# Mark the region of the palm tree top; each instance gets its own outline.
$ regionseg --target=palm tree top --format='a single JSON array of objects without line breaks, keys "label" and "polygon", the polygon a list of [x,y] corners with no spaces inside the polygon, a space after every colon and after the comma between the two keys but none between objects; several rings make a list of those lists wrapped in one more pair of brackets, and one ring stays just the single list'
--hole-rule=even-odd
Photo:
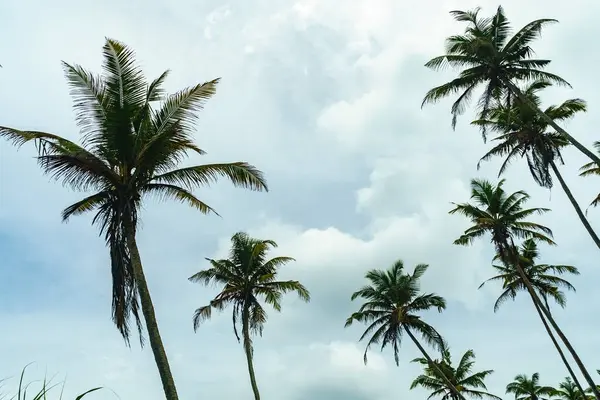
[{"label": "palm tree top", "polygon": [[210,264],[210,268],[200,271],[189,278],[191,282],[200,283],[205,285],[216,284],[222,287],[220,292],[208,305],[197,309],[194,315],[194,331],[198,328],[201,322],[210,318],[212,314],[212,309],[222,310],[229,305],[233,305],[233,326],[236,336],[239,340],[237,324],[245,309],[249,314],[250,330],[261,335],[267,316],[266,312],[260,303],[260,299],[271,306],[277,311],[281,311],[281,303],[282,295],[288,292],[296,292],[300,299],[307,302],[310,300],[310,292],[299,282],[294,280],[277,281],[278,269],[295,259],[281,256],[268,259],[268,251],[278,246],[274,240],[264,240],[252,238],[246,232],[238,232],[232,236],[229,258],[217,260],[207,258]]},{"label": "palm tree top", "polygon": [[501,400],[501,398],[487,392],[487,387],[484,380],[493,373],[493,369],[472,373],[475,362],[475,352],[471,349],[467,350],[460,359],[458,365],[454,367],[451,360],[451,355],[448,347],[445,345],[441,352],[441,358],[433,361],[438,368],[434,369],[426,358],[422,357],[417,358],[411,361],[421,364],[424,369],[424,374],[418,376],[411,384],[410,390],[420,386],[431,391],[427,399],[431,399],[441,395],[442,400],[450,400],[454,398],[452,390],[444,380],[440,378],[437,370],[441,371],[463,396],[478,398],[480,399],[485,398],[492,400]]},{"label": "palm tree top", "polygon": [[509,383],[506,387],[506,394],[514,394],[516,400],[548,400],[555,392],[555,388],[548,386],[541,386],[539,383],[540,378],[539,373],[535,372],[530,378],[524,374],[520,374],[515,377],[513,382]]},{"label": "palm tree top", "polygon": [[[536,241],[532,239],[527,239],[521,245],[518,251],[519,260],[524,273],[534,289],[544,301],[549,309],[548,298],[552,299],[563,308],[566,306],[566,298],[565,294],[561,289],[563,288],[575,292],[575,287],[569,282],[557,275],[567,274],[579,275],[579,271],[576,267],[567,265],[559,265],[539,264],[535,261],[539,258],[539,252]],[[516,265],[504,263],[501,265],[492,265],[497,274],[483,282],[478,288],[482,287],[488,282],[501,282],[503,291],[496,301],[494,307],[495,313],[503,303],[508,300],[514,300],[518,292],[527,290],[524,282],[517,270]],[[500,261],[502,257],[498,254],[494,257],[494,261]]]},{"label": "palm tree top", "polygon": [[81,133],[81,145],[52,133],[0,127],[0,135],[18,146],[32,141],[38,148],[37,160],[43,171],[73,190],[93,193],[64,209],[62,216],[65,221],[71,217],[91,211],[96,212],[92,222],[98,225],[110,250],[113,281],[113,319],[127,342],[129,335],[129,319],[133,314],[140,330],[136,286],[125,238],[136,231],[142,199],[151,196],[185,203],[203,213],[215,212],[211,207],[196,197],[191,191],[214,182],[219,177],[227,177],[235,186],[261,191],[268,189],[262,172],[246,162],[208,164],[179,168],[180,164],[189,153],[205,154],[196,144],[194,127],[204,103],[215,93],[219,78],[195,85],[170,95],[166,95],[163,85],[170,72],[166,71],[149,83],[136,62],[134,51],[119,41],[107,38],[103,48],[102,74],[95,74],[78,65],[62,63],[74,103],[75,117]]},{"label": "palm tree top", "polygon": [[[525,156],[532,176],[540,186],[551,188],[553,184],[549,165],[556,160],[563,163],[561,149],[569,144],[568,140],[558,133],[548,129],[548,122],[542,118],[530,105],[517,98],[509,106],[498,100],[494,101],[489,110],[487,118],[481,118],[472,122],[475,126],[486,127],[499,135],[492,140],[498,143],[480,159],[477,169],[483,161],[488,161],[495,156],[500,156],[505,158],[499,170],[498,176],[502,175],[512,160]],[[579,112],[585,112],[587,108],[586,102],[581,99],[576,98],[567,100],[560,104],[547,107],[544,112],[548,117],[557,122],[569,119]],[[537,107],[541,109],[541,101],[538,92],[550,86],[550,82],[543,80],[534,80],[526,85],[521,89],[527,99]]]},{"label": "palm tree top", "polygon": [[532,42],[540,36],[542,29],[547,25],[558,21],[554,19],[538,19],[527,24],[516,33],[510,37],[512,29],[503,9],[500,5],[492,17],[483,17],[479,16],[480,8],[468,11],[455,10],[450,12],[456,21],[468,23],[462,35],[452,35],[446,39],[446,54],[433,58],[424,65],[434,70],[450,67],[461,69],[458,77],[447,83],[431,89],[424,97],[422,104],[433,103],[452,94],[461,93],[452,106],[452,128],[456,126],[457,117],[464,112],[475,90],[480,86],[485,85],[484,91],[477,104],[482,116],[486,116],[492,99],[509,95],[505,88],[506,80],[522,80],[543,79],[561,85],[570,86],[568,82],[558,76],[542,70],[549,64],[550,60],[533,58]]},{"label": "palm tree top", "polygon": [[495,185],[485,179],[471,179],[471,198],[475,204],[465,203],[453,203],[456,207],[448,213],[453,214],[458,213],[467,217],[474,225],[467,229],[462,236],[453,242],[458,245],[469,245],[476,239],[490,233],[492,237],[492,242],[497,243],[513,238],[522,239],[533,238],[551,244],[555,244],[552,238],[552,231],[543,225],[523,220],[534,214],[542,214],[551,210],[544,208],[524,208],[525,204],[530,197],[525,191],[520,190],[508,195],[503,188],[505,180],[501,180]]},{"label": "palm tree top", "polygon": [[399,365],[399,348],[403,332],[408,329],[419,333],[428,344],[441,350],[445,344],[441,335],[430,325],[425,322],[418,314],[423,311],[433,308],[440,312],[445,309],[446,305],[445,299],[435,294],[420,294],[420,279],[429,267],[425,264],[420,264],[416,266],[412,274],[404,272],[404,263],[399,259],[387,270],[372,269],[365,274],[368,284],[352,294],[351,300],[363,299],[364,303],[346,321],[345,327],[351,326],[355,321],[369,325],[358,341],[363,340],[370,335],[364,354],[364,362],[367,363],[367,353],[372,345],[381,343],[381,351],[390,344],[394,351],[395,362]]},{"label": "palm tree top", "polygon": [[[580,175],[585,177],[593,175],[600,175],[600,165],[594,162],[589,162],[591,163],[587,163],[580,168]],[[600,203],[600,194],[598,194],[590,204],[590,206],[597,207]],[[600,141],[595,141],[593,145],[597,153],[600,153]]]}]

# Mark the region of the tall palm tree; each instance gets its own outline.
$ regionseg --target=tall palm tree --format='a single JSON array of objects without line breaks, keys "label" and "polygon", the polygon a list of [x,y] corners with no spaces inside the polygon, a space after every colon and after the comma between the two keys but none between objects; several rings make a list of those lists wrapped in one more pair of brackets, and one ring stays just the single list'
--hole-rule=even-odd
[{"label": "tall palm tree", "polygon": [[[600,175],[600,165],[593,162],[591,162],[584,165],[580,168],[580,176]],[[589,205],[595,207],[600,204],[600,195],[599,193]],[[593,143],[596,150],[600,155],[600,140]]]},{"label": "tall palm tree", "polygon": [[[471,197],[476,204],[463,203],[457,205],[449,214],[459,213],[468,218],[473,224],[453,243],[459,245],[469,245],[476,239],[489,233],[501,261],[506,265],[514,265],[533,302],[541,311],[566,346],[590,386],[595,386],[591,377],[577,353],[558,325],[549,311],[538,295],[526,275],[513,239],[534,239],[553,245],[551,229],[536,223],[524,220],[534,214],[542,214],[550,210],[543,208],[523,208],[530,196],[525,192],[521,190],[508,195],[503,188],[503,179],[496,186],[485,180],[472,179],[471,184],[472,193]],[[594,393],[600,400],[600,393]]]},{"label": "tall palm tree", "polygon": [[[502,7],[500,5],[492,18],[483,18],[479,16],[479,8],[469,11],[452,11],[451,15],[458,21],[468,23],[463,35],[453,35],[446,39],[446,54],[432,59],[424,65],[434,70],[439,70],[449,66],[461,70],[458,77],[449,82],[431,89],[425,96],[422,105],[435,102],[458,92],[462,92],[452,106],[452,126],[455,127],[458,115],[464,112],[475,90],[481,85],[485,85],[484,91],[479,100],[479,108],[482,118],[486,118],[493,98],[504,98],[508,104],[515,95],[521,101],[529,105],[538,115],[543,120],[578,149],[600,165],[600,158],[575,139],[537,106],[531,102],[517,86],[515,82],[536,79],[541,79],[565,86],[571,86],[568,82],[554,74],[544,71],[550,60],[530,58],[534,54],[530,44],[538,38],[546,25],[557,21],[553,19],[538,19],[527,24],[510,38],[511,27]],[[485,139],[486,130],[484,126],[482,133]]]},{"label": "tall palm tree", "polygon": [[141,337],[138,297],[147,329],[149,339],[167,400],[177,400],[178,396],[160,334],[136,239],[140,207],[144,198],[152,195],[185,203],[203,213],[215,212],[212,208],[193,195],[192,190],[216,180],[220,176],[229,178],[235,186],[258,190],[268,190],[261,172],[245,162],[201,165],[177,168],[188,152],[205,154],[194,142],[194,122],[205,101],[214,95],[218,79],[190,87],[168,96],[162,86],[169,72],[167,70],[149,84],[136,62],[134,51],[116,40],[107,39],[103,48],[103,75],[96,75],[79,66],[63,62],[66,77],[73,97],[76,120],[83,136],[81,145],[51,133],[19,130],[0,126],[0,135],[19,145],[29,142],[35,142],[39,153],[37,159],[43,171],[74,190],[94,193],[67,207],[62,214],[63,220],[90,211],[96,212],[92,223],[98,225],[109,249],[112,275],[112,305],[113,321],[129,345],[131,317],[135,321]]},{"label": "tall palm tree", "polygon": [[[565,265],[536,264],[536,260],[540,257],[536,242],[529,238],[522,243],[519,253],[521,265],[526,276],[534,290],[549,310],[548,298],[552,298],[557,304],[564,308],[566,304],[565,294],[559,289],[575,290],[571,283],[559,276],[566,273],[578,275],[579,271],[576,267]],[[501,265],[492,265],[498,274],[483,282],[479,287],[483,287],[486,282],[501,282],[503,291],[494,304],[494,312],[498,311],[499,307],[506,301],[510,299],[514,300],[518,292],[528,291],[517,270],[515,264],[505,264]],[[547,322],[540,308],[534,303],[537,312],[560,357],[576,385],[582,392],[584,391]],[[500,260],[499,254],[495,256],[494,261]]]},{"label": "tall palm tree", "polygon": [[589,398],[579,385],[575,383],[567,376],[564,381],[560,383],[558,388],[556,388],[552,394],[552,397],[557,398],[560,400],[588,400]]},{"label": "tall palm tree", "polygon": [[[473,350],[466,351],[461,358],[458,365],[454,368],[451,361],[451,355],[447,347],[442,350],[442,355],[441,359],[433,361],[457,390],[464,396],[480,399],[486,398],[492,400],[501,400],[501,398],[487,392],[487,388],[484,381],[487,377],[493,373],[493,370],[487,370],[471,373],[475,360],[475,355]],[[425,373],[420,375],[412,382],[410,390],[419,386],[433,392],[427,397],[430,399],[441,396],[441,400],[458,400],[452,389],[444,380],[439,377],[435,370],[430,367],[427,359],[423,358],[416,358],[411,362],[419,362],[423,367]]]},{"label": "tall palm tree", "polygon": [[548,386],[541,386],[539,383],[539,373],[535,372],[529,379],[527,375],[521,374],[516,376],[513,382],[509,383],[506,388],[506,392],[507,394],[511,393],[515,395],[515,400],[549,400],[549,397],[553,395],[555,388]]},{"label": "tall palm tree", "polygon": [[309,291],[298,281],[280,281],[276,280],[279,268],[294,259],[290,257],[278,257],[267,259],[267,254],[270,249],[278,245],[272,240],[261,240],[252,238],[242,231],[233,235],[231,239],[232,245],[228,259],[217,260],[207,259],[210,263],[211,267],[194,274],[188,280],[206,285],[213,283],[223,285],[222,289],[208,305],[199,308],[195,311],[193,319],[194,328],[195,332],[202,321],[211,318],[212,309],[222,310],[229,305],[233,305],[233,327],[236,338],[240,341],[238,333],[238,324],[241,320],[243,344],[247,361],[250,379],[255,399],[259,400],[260,396],[256,380],[253,364],[253,349],[251,335],[256,334],[262,335],[263,328],[267,318],[266,312],[259,299],[272,306],[277,311],[281,311],[281,298],[284,293],[295,291],[302,300],[308,302],[310,298]]},{"label": "tall palm tree", "polygon": [[[472,124],[488,128],[501,134],[493,140],[500,142],[483,156],[480,161],[487,161],[496,156],[506,157],[498,173],[500,177],[512,160],[519,157],[526,158],[531,175],[539,185],[550,189],[553,185],[551,170],[556,176],[562,188],[575,210],[580,220],[595,243],[600,249],[600,239],[588,221],[561,174],[556,164],[557,161],[564,165],[560,149],[570,143],[561,135],[548,130],[548,123],[544,120],[528,105],[517,99],[509,106],[499,101],[495,101],[486,118],[473,121]],[[576,113],[586,111],[586,103],[580,99],[570,99],[557,106],[551,106],[545,109],[544,113],[555,121],[562,121],[572,118]],[[536,107],[541,107],[541,98],[537,95],[539,91],[552,85],[549,81],[535,80],[522,89],[524,94]]]},{"label": "tall palm tree", "polygon": [[351,326],[354,321],[369,325],[358,341],[361,341],[370,335],[364,354],[364,362],[367,363],[367,354],[372,344],[381,344],[381,351],[389,344],[393,349],[395,362],[399,366],[399,350],[403,334],[407,334],[431,366],[452,390],[458,399],[464,400],[463,396],[453,385],[433,361],[414,333],[418,333],[426,343],[440,351],[445,348],[444,340],[434,327],[425,322],[418,314],[423,311],[435,308],[441,313],[446,307],[445,299],[435,294],[421,294],[420,289],[420,279],[429,267],[425,264],[420,264],[416,266],[412,274],[404,272],[404,266],[402,261],[398,260],[386,271],[375,269],[368,271],[365,276],[369,283],[351,295],[352,302],[359,297],[365,301],[346,321],[345,327]]}]

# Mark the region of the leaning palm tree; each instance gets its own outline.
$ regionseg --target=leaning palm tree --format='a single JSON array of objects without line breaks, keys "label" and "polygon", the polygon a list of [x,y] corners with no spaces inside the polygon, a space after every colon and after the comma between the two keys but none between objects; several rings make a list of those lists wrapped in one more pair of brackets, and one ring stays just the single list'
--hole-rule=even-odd
[{"label": "leaning palm tree", "polygon": [[167,96],[162,86],[169,72],[167,70],[149,84],[136,63],[134,51],[118,41],[107,39],[103,48],[103,75],[96,75],[77,65],[63,64],[74,101],[77,122],[83,136],[81,145],[54,134],[0,127],[0,135],[19,145],[29,142],[36,143],[38,151],[37,160],[43,171],[75,190],[92,194],[66,208],[62,214],[63,220],[90,211],[96,212],[92,223],[98,225],[109,249],[112,275],[112,305],[113,321],[129,345],[131,318],[135,321],[142,339],[138,298],[140,303],[151,346],[167,400],[176,400],[178,396],[160,334],[136,239],[142,200],[151,195],[183,202],[203,213],[215,212],[212,208],[193,195],[192,190],[216,180],[220,176],[229,178],[235,186],[265,191],[267,187],[261,172],[245,162],[201,165],[177,168],[189,152],[205,154],[194,142],[194,122],[205,101],[215,93],[217,79],[190,87]]},{"label": "leaning palm tree", "polygon": [[411,383],[410,390],[420,386],[432,392],[427,398],[430,399],[441,396],[441,400],[458,400],[452,388],[456,388],[463,396],[481,399],[485,398],[491,400],[501,400],[501,398],[487,392],[487,388],[484,381],[487,377],[493,373],[493,370],[487,370],[471,373],[475,360],[475,355],[473,350],[466,351],[461,358],[456,368],[452,366],[451,357],[448,347],[442,349],[442,355],[441,359],[433,361],[444,374],[448,380],[452,383],[451,387],[430,367],[427,359],[423,358],[416,358],[411,362],[419,362],[423,367],[425,373],[420,375]]},{"label": "leaning palm tree", "polygon": [[[591,377],[577,353],[558,325],[549,311],[538,295],[525,273],[514,239],[534,239],[554,245],[551,230],[545,226],[524,220],[534,214],[542,214],[550,210],[545,208],[523,208],[530,196],[525,192],[521,190],[508,195],[503,188],[503,179],[496,186],[485,180],[472,179],[471,184],[472,193],[471,197],[476,204],[463,203],[457,205],[449,214],[459,213],[468,218],[473,224],[453,243],[459,245],[469,245],[476,239],[489,233],[500,260],[504,265],[514,265],[517,272],[536,307],[540,309],[571,354],[589,385],[595,387]],[[600,393],[594,395],[600,400]]]},{"label": "leaning palm tree", "polygon": [[[527,278],[537,294],[544,302],[548,311],[550,308],[548,302],[549,298],[553,299],[557,304],[564,308],[566,304],[566,297],[561,288],[576,291],[571,283],[559,276],[566,273],[576,275],[580,274],[575,266],[560,265],[537,264],[536,260],[540,257],[536,242],[531,239],[526,239],[519,250],[520,263]],[[494,305],[494,312],[498,311],[499,307],[507,300],[514,300],[518,293],[527,289],[517,270],[515,264],[504,264],[502,265],[492,265],[498,274],[483,282],[479,287],[483,287],[486,282],[501,282],[503,290]],[[580,391],[584,391],[547,322],[540,308],[534,303],[537,312],[563,363]],[[500,257],[496,254],[495,261],[499,261]]]},{"label": "leaning palm tree", "polygon": [[[561,400],[589,400],[590,398],[581,387],[572,381],[570,377],[566,377],[564,381],[560,383],[558,388],[556,388],[552,394],[552,397]],[[593,399],[593,395],[591,398]]]},{"label": "leaning palm tree", "polygon": [[253,364],[253,350],[251,334],[257,334],[262,335],[263,328],[267,318],[266,312],[261,304],[260,299],[273,307],[276,311],[281,311],[281,295],[294,290],[302,300],[309,302],[310,298],[309,292],[300,282],[291,280],[285,281],[276,280],[279,268],[294,259],[290,257],[278,257],[267,259],[267,254],[270,249],[277,246],[273,240],[261,240],[252,238],[245,233],[240,232],[233,235],[231,239],[232,243],[229,258],[220,260],[207,259],[210,263],[211,267],[194,274],[188,280],[206,285],[213,283],[224,285],[218,295],[207,305],[199,308],[195,311],[193,319],[194,328],[195,332],[202,321],[211,318],[212,309],[222,310],[229,305],[233,305],[233,327],[236,338],[240,341],[238,333],[238,323],[241,319],[243,345],[247,361],[250,379],[255,399],[259,400],[260,396],[256,380]]},{"label": "leaning palm tree", "polygon": [[[484,91],[479,101],[479,109],[482,119],[487,117],[493,99],[502,98],[509,104],[515,95],[522,102],[529,105],[538,115],[543,120],[579,150],[600,165],[600,158],[560,127],[554,120],[528,99],[515,83],[535,79],[541,79],[565,86],[570,86],[568,82],[554,74],[544,71],[550,60],[530,58],[534,54],[530,44],[540,36],[543,27],[557,21],[553,19],[538,19],[527,24],[510,38],[511,26],[501,6],[491,18],[483,18],[479,16],[479,7],[472,11],[452,11],[451,14],[457,21],[469,23],[463,35],[453,35],[446,40],[446,54],[432,59],[424,65],[437,71],[448,66],[462,69],[458,77],[451,81],[432,89],[425,95],[422,105],[435,102],[451,95],[462,92],[451,108],[453,129],[456,125],[457,117],[464,112],[474,92],[479,86],[484,85]],[[482,132],[485,140],[486,131],[485,126]]]},{"label": "leaning palm tree", "polygon": [[547,386],[541,386],[539,383],[539,373],[535,372],[530,379],[527,375],[521,374],[516,376],[513,381],[506,386],[506,394],[510,393],[515,395],[515,400],[548,400],[554,394],[555,390],[553,387]]},{"label": "leaning palm tree", "polygon": [[[600,164],[593,162],[591,162],[584,165],[580,168],[580,176],[600,175]],[[595,207],[600,204],[600,195],[599,193],[589,205]],[[593,143],[596,150],[600,155],[600,140]]]},{"label": "leaning palm tree", "polygon": [[[560,149],[570,143],[561,135],[548,130],[548,123],[544,120],[528,105],[517,99],[509,106],[499,101],[495,101],[486,118],[473,121],[472,124],[490,129],[501,134],[493,140],[500,142],[483,156],[480,161],[487,161],[496,156],[506,157],[499,170],[499,177],[503,174],[510,162],[517,158],[526,158],[530,172],[536,183],[543,187],[552,188],[553,184],[551,170],[557,178],[562,188],[575,210],[580,220],[595,243],[600,249],[600,239],[590,224],[562,176],[556,164],[558,162],[564,164]],[[576,113],[586,111],[586,103],[580,99],[570,99],[557,106],[551,106],[545,109],[544,113],[555,121],[562,121],[572,118]],[[542,104],[537,92],[551,86],[550,82],[542,80],[535,80],[523,88],[524,96],[539,108]]]},{"label": "leaning palm tree", "polygon": [[423,311],[435,308],[441,313],[447,305],[442,297],[435,294],[420,294],[420,280],[429,266],[425,264],[420,264],[415,267],[413,274],[404,273],[404,266],[402,261],[398,260],[386,271],[374,269],[367,272],[365,277],[370,283],[352,294],[351,301],[361,297],[365,302],[347,320],[345,326],[350,327],[354,321],[369,324],[359,340],[361,341],[370,335],[364,354],[364,362],[367,363],[367,355],[371,345],[381,343],[381,351],[389,344],[393,349],[395,362],[399,366],[399,350],[403,334],[407,334],[428,362],[431,367],[460,400],[464,400],[463,396],[452,384],[435,363],[415,335],[420,334],[424,341],[440,351],[445,348],[445,343],[442,337],[435,328],[424,321],[418,314]]}]

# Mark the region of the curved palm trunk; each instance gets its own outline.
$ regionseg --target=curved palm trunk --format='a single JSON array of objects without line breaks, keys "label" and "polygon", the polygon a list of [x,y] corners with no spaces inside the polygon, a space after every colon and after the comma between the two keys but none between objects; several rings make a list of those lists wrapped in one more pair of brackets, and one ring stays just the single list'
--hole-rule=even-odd
[{"label": "curved palm trunk", "polygon": [[433,361],[417,339],[412,333],[408,327],[404,327],[408,335],[412,340],[418,348],[423,355],[427,360],[429,364],[444,381],[448,386],[452,392],[453,396],[461,400],[466,400],[465,398],[452,383]]},{"label": "curved palm trunk", "polygon": [[554,162],[551,160],[550,165],[560,184],[563,190],[569,199],[582,223],[593,240],[598,248],[600,248],[600,240],[582,211],[574,197],[563,178]]},{"label": "curved palm trunk", "polygon": [[523,281],[534,303],[541,311],[560,338],[578,366],[586,381],[590,387],[595,397],[600,400],[600,393],[597,387],[586,368],[573,347],[560,328],[547,308],[543,304],[535,292],[521,265],[517,251],[511,238],[511,246],[507,243],[496,243],[499,252],[504,262],[508,262],[512,261],[516,268],[519,275]]},{"label": "curved palm trunk", "polygon": [[546,330],[562,360],[569,373],[577,387],[582,393],[586,393],[585,392],[578,380],[574,372],[570,366],[561,348],[549,326],[539,307],[534,303],[535,308]]},{"label": "curved palm trunk", "polygon": [[242,318],[242,331],[244,342],[243,344],[247,360],[249,374],[252,388],[254,395],[255,400],[260,400],[260,395],[257,384],[253,364],[253,353],[249,330],[249,311],[244,308]]},{"label": "curved palm trunk", "polygon": [[598,156],[588,149],[562,128],[551,118],[547,115],[529,99],[523,94],[519,88],[510,81],[510,79],[503,78],[502,80],[512,93],[518,97],[520,101],[522,101],[534,110],[538,115],[541,118],[559,133],[565,137],[571,144],[584,154],[588,156],[589,158],[600,166],[600,159]]},{"label": "curved palm trunk", "polygon": [[135,278],[140,298],[141,306],[148,333],[150,344],[160,376],[165,396],[167,400],[178,400],[178,396],[166,353],[164,347],[160,334],[151,297],[142,266],[141,258],[133,229],[127,229],[127,245],[129,249]]}]

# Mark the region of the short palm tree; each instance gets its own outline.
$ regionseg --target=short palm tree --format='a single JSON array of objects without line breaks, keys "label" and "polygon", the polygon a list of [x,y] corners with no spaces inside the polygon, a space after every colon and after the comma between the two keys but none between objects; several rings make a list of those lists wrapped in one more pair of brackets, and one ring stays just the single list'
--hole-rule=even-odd
[{"label": "short palm tree", "polygon": [[515,394],[515,400],[548,400],[553,394],[555,390],[553,387],[547,386],[541,386],[539,383],[539,373],[535,372],[530,379],[527,375],[521,374],[516,376],[513,382],[509,383],[506,388],[506,394]]},{"label": "short palm tree", "polygon": [[433,361],[414,333],[418,333],[426,343],[440,351],[445,348],[444,340],[434,327],[425,322],[418,314],[424,311],[434,308],[441,312],[445,309],[446,305],[444,298],[435,294],[421,294],[420,289],[420,280],[429,266],[425,264],[420,264],[415,267],[413,274],[404,273],[404,266],[402,261],[398,260],[386,271],[374,269],[367,272],[365,277],[370,283],[352,294],[351,301],[361,297],[365,302],[347,320],[345,326],[350,327],[354,321],[369,325],[358,341],[361,341],[370,335],[364,354],[364,362],[367,363],[367,355],[371,345],[381,343],[381,350],[390,345],[393,349],[395,362],[399,366],[399,350],[403,334],[407,334],[431,366],[460,400],[464,400],[463,396],[452,384]]},{"label": "short palm tree", "polygon": [[524,220],[534,214],[542,214],[550,210],[543,208],[523,208],[530,196],[525,192],[521,190],[508,195],[503,188],[503,179],[496,186],[485,180],[472,179],[471,184],[471,197],[476,204],[456,204],[454,209],[450,211],[451,214],[458,213],[468,218],[473,224],[453,243],[459,245],[469,245],[476,239],[489,234],[501,261],[506,265],[514,265],[517,272],[536,307],[540,309],[546,318],[563,342],[576,362],[589,385],[593,386],[593,380],[573,347],[560,328],[547,308],[538,295],[525,273],[514,239],[534,239],[553,245],[552,233],[549,228],[539,224]]},{"label": "short palm tree", "polygon": [[[488,370],[472,373],[472,369],[475,362],[475,355],[473,350],[466,351],[461,358],[456,368],[452,366],[451,357],[448,347],[442,349],[442,355],[441,359],[433,361],[457,390],[464,396],[480,399],[501,400],[501,398],[487,392],[487,388],[484,381],[487,377],[493,373],[493,370]],[[416,358],[411,362],[418,362],[423,366],[424,374],[418,376],[412,383],[410,389],[420,386],[432,392],[427,398],[430,399],[441,396],[441,400],[456,400],[458,399],[453,390],[444,380],[439,377],[435,370],[430,367],[427,359],[423,358]]]},{"label": "short palm tree", "polygon": [[194,274],[188,280],[206,285],[213,283],[224,285],[218,295],[207,305],[199,308],[195,311],[193,319],[194,331],[198,328],[201,322],[211,318],[212,309],[222,310],[231,304],[233,308],[233,326],[236,337],[240,342],[237,323],[241,322],[243,341],[253,393],[256,400],[260,398],[253,365],[253,349],[251,335],[256,334],[262,335],[263,328],[267,318],[266,312],[261,304],[261,300],[270,305],[277,311],[281,311],[281,298],[284,293],[295,291],[302,300],[309,302],[310,298],[309,292],[299,281],[280,281],[276,280],[279,268],[294,259],[290,257],[278,257],[267,259],[267,254],[270,249],[277,246],[274,241],[254,239],[245,233],[240,232],[233,235],[231,240],[232,245],[228,259],[217,260],[207,259],[210,263],[211,267]]},{"label": "short palm tree", "polygon": [[566,377],[564,381],[560,383],[558,388],[556,388],[552,394],[552,397],[561,400],[589,400],[589,396],[582,390],[580,386],[570,379],[572,378]]},{"label": "short palm tree", "polygon": [[[584,165],[580,168],[580,176],[600,175],[600,164],[593,162],[591,162]],[[589,205],[595,207],[600,204],[600,195],[599,193]],[[600,155],[600,140],[593,143],[596,150]]]},{"label": "short palm tree", "polygon": [[[472,124],[491,129],[500,135],[493,140],[500,142],[483,156],[480,161],[487,161],[496,156],[506,157],[499,170],[499,177],[503,173],[510,162],[517,158],[526,158],[531,175],[540,186],[552,189],[553,183],[551,170],[557,178],[562,188],[575,210],[580,220],[595,243],[600,249],[600,240],[584,214],[558,169],[556,162],[564,164],[561,154],[561,148],[569,144],[567,140],[561,135],[548,130],[548,123],[544,120],[528,105],[517,99],[509,106],[497,100],[490,110],[487,118],[473,121]],[[545,109],[544,113],[555,121],[562,121],[572,118],[576,113],[586,111],[586,103],[580,99],[570,99],[557,106],[551,106]],[[528,84],[523,90],[524,96],[539,108],[542,101],[538,95],[539,91],[551,86],[550,82],[542,80],[537,80]]]},{"label": "short palm tree", "polygon": [[[462,69],[458,77],[451,81],[430,90],[426,95],[422,104],[433,103],[448,96],[461,92],[451,109],[453,117],[451,126],[455,127],[457,117],[464,112],[475,90],[481,85],[485,85],[484,91],[479,101],[479,109],[482,119],[487,117],[493,99],[502,98],[509,104],[514,96],[527,104],[550,126],[578,149],[600,165],[600,158],[569,134],[527,98],[515,83],[535,79],[541,79],[561,85],[570,86],[568,82],[554,74],[544,71],[550,60],[530,58],[534,54],[530,44],[538,38],[546,25],[557,21],[553,19],[538,19],[527,24],[510,38],[511,27],[501,5],[490,19],[479,17],[479,8],[472,11],[452,11],[451,15],[458,21],[468,23],[463,35],[453,35],[446,40],[446,54],[434,58],[424,65],[437,71],[448,66]],[[482,133],[485,139],[486,130],[484,126]]]},{"label": "short palm tree", "polygon": [[38,161],[43,171],[75,190],[92,194],[66,208],[62,214],[63,220],[90,211],[96,212],[92,223],[98,225],[109,249],[113,282],[112,287],[112,303],[113,321],[125,339],[129,344],[131,317],[135,320],[141,336],[138,298],[167,400],[176,400],[178,396],[160,334],[136,239],[140,210],[143,199],[151,196],[183,202],[203,213],[208,213],[214,210],[191,193],[193,189],[209,184],[220,176],[229,178],[235,186],[265,191],[267,187],[261,172],[245,162],[210,164],[177,168],[188,152],[205,154],[194,142],[194,123],[198,118],[196,114],[214,93],[218,79],[184,89],[172,95],[166,95],[163,87],[168,71],[148,83],[136,62],[133,50],[118,41],[107,39],[103,48],[103,75],[96,75],[77,65],[63,64],[74,101],[77,122],[83,136],[81,145],[54,134],[0,127],[0,136],[7,138],[17,145],[33,141],[39,150]]},{"label": "short palm tree", "polygon": [[[575,290],[571,283],[558,275],[567,274],[579,275],[577,267],[565,265],[559,265],[537,264],[536,261],[539,257],[539,252],[536,242],[531,239],[526,239],[519,250],[520,262],[525,274],[538,296],[542,299],[549,311],[548,298],[552,299],[563,308],[567,305],[565,295],[560,289]],[[505,264],[501,265],[491,265],[498,273],[481,284],[479,288],[483,287],[486,282],[501,282],[503,291],[494,304],[494,312],[498,311],[499,307],[507,300],[514,300],[518,293],[527,289],[514,264]],[[557,341],[542,312],[534,303],[537,313],[562,360],[577,387],[583,392],[583,389]],[[497,255],[494,260],[498,262],[501,258]]]}]

